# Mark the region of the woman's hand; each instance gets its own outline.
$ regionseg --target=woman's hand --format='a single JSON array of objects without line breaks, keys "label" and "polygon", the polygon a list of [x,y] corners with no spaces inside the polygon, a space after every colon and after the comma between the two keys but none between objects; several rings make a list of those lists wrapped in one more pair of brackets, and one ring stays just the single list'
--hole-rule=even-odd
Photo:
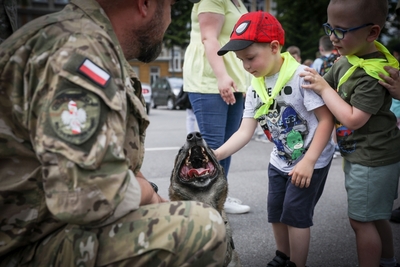
[{"label": "woman's hand", "polygon": [[232,78],[228,75],[226,75],[222,78],[218,79],[218,88],[221,96],[224,101],[225,102],[229,105],[230,104],[231,105],[235,104],[236,100],[234,94],[234,90],[236,93],[237,89],[236,85]]}]

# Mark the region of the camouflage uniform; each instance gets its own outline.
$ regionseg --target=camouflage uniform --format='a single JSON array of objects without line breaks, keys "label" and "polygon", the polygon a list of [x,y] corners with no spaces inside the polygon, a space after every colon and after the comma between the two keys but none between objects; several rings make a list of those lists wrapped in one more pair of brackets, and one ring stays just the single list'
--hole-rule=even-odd
[{"label": "camouflage uniform", "polygon": [[16,31],[17,27],[17,7],[16,0],[0,0],[0,44],[15,31]]},{"label": "camouflage uniform", "polygon": [[95,0],[72,0],[63,11],[42,17],[24,26],[0,45],[0,266],[219,266],[223,261],[226,249],[225,228],[221,216],[213,208],[197,202],[175,202],[143,206],[139,207],[141,192],[135,176],[143,162],[145,130],[149,122],[145,110],[140,83],[125,58],[110,22]]}]

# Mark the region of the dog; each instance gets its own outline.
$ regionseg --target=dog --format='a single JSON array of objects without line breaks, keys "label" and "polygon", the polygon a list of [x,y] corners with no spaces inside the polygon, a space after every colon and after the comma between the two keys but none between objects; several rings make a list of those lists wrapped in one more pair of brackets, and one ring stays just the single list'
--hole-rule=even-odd
[{"label": "dog", "polygon": [[223,267],[241,267],[239,256],[235,249],[232,236],[232,231],[226,214],[224,210],[224,204],[228,194],[228,185],[224,169],[219,163],[212,150],[207,144],[199,132],[192,132],[187,135],[186,141],[176,156],[170,180],[169,193],[169,197],[171,201],[189,200],[196,200],[207,204],[215,208],[221,215],[225,222],[227,239],[228,241],[227,251]]}]

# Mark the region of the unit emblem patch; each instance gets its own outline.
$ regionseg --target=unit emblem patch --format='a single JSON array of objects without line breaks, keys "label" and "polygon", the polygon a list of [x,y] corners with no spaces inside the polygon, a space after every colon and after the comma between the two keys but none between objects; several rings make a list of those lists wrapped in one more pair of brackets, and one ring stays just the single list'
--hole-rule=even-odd
[{"label": "unit emblem patch", "polygon": [[67,89],[57,95],[50,105],[49,113],[49,121],[53,130],[59,138],[70,143],[77,145],[81,144],[88,140],[96,131],[100,120],[101,104],[98,96],[88,91],[84,91],[80,89]]}]

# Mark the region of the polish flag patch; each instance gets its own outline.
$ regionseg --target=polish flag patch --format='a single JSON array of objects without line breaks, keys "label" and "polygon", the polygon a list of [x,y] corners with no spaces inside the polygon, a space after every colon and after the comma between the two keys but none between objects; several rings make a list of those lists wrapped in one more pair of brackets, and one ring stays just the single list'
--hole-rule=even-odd
[{"label": "polish flag patch", "polygon": [[79,67],[78,71],[85,76],[97,84],[103,87],[106,85],[110,78],[110,75],[105,71],[97,65],[90,60],[89,59],[85,59],[81,66]]}]

